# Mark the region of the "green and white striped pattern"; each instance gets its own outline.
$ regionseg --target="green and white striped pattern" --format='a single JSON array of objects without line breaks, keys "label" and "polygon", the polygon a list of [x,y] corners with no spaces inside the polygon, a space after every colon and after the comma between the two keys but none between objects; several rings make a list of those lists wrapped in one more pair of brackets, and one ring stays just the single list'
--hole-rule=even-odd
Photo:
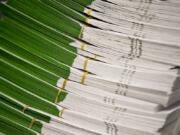
[{"label": "green and white striped pattern", "polygon": [[157,0],[77,0],[10,0],[6,1],[2,0],[0,4],[0,40],[1,54],[0,69],[1,73],[0,82],[0,121],[0,134],[15,135],[23,134],[32,135],[36,134],[41,135],[128,135],[172,135],[173,130],[180,113],[180,76],[179,72],[180,60],[180,31],[179,26],[180,16],[179,12],[180,2],[176,0],[163,1]]}]

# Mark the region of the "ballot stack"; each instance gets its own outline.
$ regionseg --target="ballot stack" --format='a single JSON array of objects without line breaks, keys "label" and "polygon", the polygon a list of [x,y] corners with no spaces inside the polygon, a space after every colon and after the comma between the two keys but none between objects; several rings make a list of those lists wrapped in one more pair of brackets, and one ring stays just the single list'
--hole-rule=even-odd
[{"label": "ballot stack", "polygon": [[180,116],[180,0],[27,0],[0,0],[0,34],[1,58],[0,105],[1,106],[0,113],[0,134],[15,135],[20,134],[37,135],[178,135],[179,131],[173,131]]}]

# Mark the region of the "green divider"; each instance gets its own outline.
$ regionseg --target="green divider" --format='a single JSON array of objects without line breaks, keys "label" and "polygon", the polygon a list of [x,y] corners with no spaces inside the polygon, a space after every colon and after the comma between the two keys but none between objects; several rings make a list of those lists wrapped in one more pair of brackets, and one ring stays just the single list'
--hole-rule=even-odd
[{"label": "green divider", "polygon": [[86,20],[86,16],[85,16],[82,14],[81,14],[65,5],[62,4],[60,0],[59,2],[55,0],[41,0],[41,2],[46,4],[51,7],[52,7],[58,11],[63,13],[63,14],[67,15],[72,18],[76,19],[76,20],[84,22]]},{"label": "green divider", "polygon": [[91,4],[94,0],[72,0],[84,6],[87,6]]},{"label": "green divider", "polygon": [[[35,0],[28,1],[20,0],[16,1],[12,0],[9,0],[7,4],[12,7],[13,7],[18,10],[37,20],[41,21],[45,24],[56,29],[68,34],[69,35],[74,37],[78,37],[80,32],[81,26],[76,22],[74,22],[74,21],[63,14],[48,6],[39,1]],[[37,8],[34,8],[35,7]]]},{"label": "green divider", "polygon": [[[29,128],[28,126],[30,125],[33,118],[34,117],[32,117],[21,112],[15,109],[4,103],[0,102],[0,109],[1,107],[0,112],[1,116],[12,121],[17,123],[25,127]],[[43,125],[42,124],[39,120],[36,119],[36,120],[33,124],[31,128],[33,130],[36,132],[41,133],[41,129]]]},{"label": "green divider", "polygon": [[6,79],[1,77],[0,80],[1,80],[0,85],[1,83],[0,88],[1,86],[0,92],[3,94],[13,98],[19,101],[28,106],[30,106],[32,107],[48,113],[53,115],[57,116],[59,115],[59,111],[56,105],[49,102],[47,100],[40,97],[32,93],[28,90],[23,88],[12,82]]},{"label": "green divider", "polygon": [[63,77],[63,78],[67,79],[69,75],[70,71],[68,67],[62,64],[56,65],[51,61],[33,54],[32,53],[27,51],[22,48],[21,48],[10,42],[0,37],[0,39],[1,45],[0,43],[1,50],[2,50],[14,56],[15,57],[17,57],[22,60],[30,63],[37,67],[38,67],[45,70],[49,72],[55,76]]},{"label": "green divider", "polygon": [[[42,80],[41,80],[34,76],[29,74],[30,73],[25,72],[10,64],[6,62],[2,61],[1,60],[1,65],[0,69],[2,73],[1,72],[1,76],[25,89],[32,93],[37,95],[51,102],[54,102],[56,97],[57,97],[58,93],[58,89],[55,87],[47,83]],[[62,92],[63,98],[61,95],[61,97],[58,101],[58,102],[63,101],[66,95],[65,96]],[[64,93],[66,93],[65,91]]]},{"label": "green divider", "polygon": [[76,49],[73,47],[69,46],[69,43],[73,42],[73,39],[70,38],[63,34],[62,32],[52,28],[46,25],[42,22],[36,20],[30,17],[23,13],[22,13],[15,9],[9,7],[1,3],[0,8],[2,12],[6,17],[10,18],[15,21],[21,23],[21,25],[23,25],[35,30],[43,34],[48,38],[54,41],[56,40],[57,41],[60,43],[61,43],[62,47],[66,48],[71,51],[76,52]]},{"label": "green divider", "polygon": [[56,1],[65,5],[71,8],[72,9],[73,9],[79,12],[83,12],[84,10],[84,6],[83,6],[76,2],[72,0],[56,0]]},{"label": "green divider", "polygon": [[27,72],[32,75],[35,76],[40,79],[50,84],[55,86],[59,77],[54,75],[49,72],[45,70],[43,70],[34,66],[34,65],[28,63],[21,60],[16,57],[11,55],[6,52],[2,51],[1,54],[1,58],[2,60],[7,62],[16,67],[26,72]]},{"label": "green divider", "polygon": [[37,135],[37,133],[32,130],[22,126],[21,125],[16,123],[16,122],[10,120],[4,117],[0,116],[0,133],[2,133],[6,135]]},{"label": "green divider", "polygon": [[[42,57],[46,57],[48,59],[52,58],[54,61],[58,61],[70,66],[73,64],[75,57],[76,59],[76,54],[48,40],[44,37],[43,36],[38,34],[34,31],[21,25],[14,21],[10,19],[5,17],[3,21],[0,21],[0,26],[1,24],[0,31],[1,31],[0,36],[1,37],[33,53],[41,55]],[[7,30],[8,28],[8,32]]]},{"label": "green divider", "polygon": [[4,103],[20,111],[21,111],[26,114],[36,118],[45,122],[49,123],[51,119],[50,115],[52,115],[47,113],[49,112],[46,112],[33,108],[30,106],[28,106],[21,102],[9,96],[2,93],[0,93],[0,102]]}]

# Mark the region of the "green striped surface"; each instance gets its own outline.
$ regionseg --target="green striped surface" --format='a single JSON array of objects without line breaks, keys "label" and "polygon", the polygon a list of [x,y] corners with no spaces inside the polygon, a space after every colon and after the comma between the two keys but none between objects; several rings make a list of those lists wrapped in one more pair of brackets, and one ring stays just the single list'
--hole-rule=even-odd
[{"label": "green striped surface", "polygon": [[[52,60],[57,63],[58,66],[60,62],[61,62],[67,65],[71,66],[73,62],[76,57],[76,54],[66,49],[47,39],[42,35],[38,34],[37,32],[33,30],[23,26],[13,20],[9,18],[6,17],[2,20],[4,21],[0,21],[0,25],[3,27],[0,27],[0,32],[1,30],[0,37],[1,37],[11,42],[24,49],[47,59]],[[9,29],[8,31],[6,30]]]},{"label": "green striped surface", "polygon": [[[31,122],[33,118],[34,117],[31,117],[13,108],[6,104],[1,102],[0,105],[1,109],[0,110],[1,117],[3,117],[10,120],[23,126],[28,128],[31,123]],[[40,133],[41,132],[42,124],[39,120],[35,120],[35,121],[32,125],[31,129],[35,131],[36,132]]]},{"label": "green striped surface", "polygon": [[[70,18],[52,8],[49,8],[49,6],[45,4],[40,1],[34,0],[29,1],[19,0],[9,0],[7,4],[12,7],[13,7],[18,10],[37,20],[39,20],[45,23],[45,24],[54,28],[68,34],[69,35],[74,37],[78,37],[81,28],[79,24],[75,22]],[[34,8],[35,7],[37,8]]]},{"label": "green striped surface", "polygon": [[38,119],[45,122],[49,123],[51,119],[51,114],[48,112],[43,111],[36,109],[29,105],[25,105],[25,104],[7,95],[2,93],[0,93],[0,100],[1,102],[6,104],[28,115]]},{"label": "green striped surface", "polygon": [[73,47],[69,47],[69,45],[66,45],[74,41],[69,37],[68,37],[61,32],[62,31],[57,31],[57,30],[47,25],[40,21],[36,20],[31,17],[30,17],[23,13],[13,8],[10,8],[10,7],[3,4],[1,4],[0,7],[2,11],[5,16],[10,18],[32,29],[36,30],[36,31],[45,35],[46,35],[46,38],[50,39],[54,41],[55,41],[55,40],[60,42],[61,44],[59,45],[64,45],[62,46],[68,49],[69,49],[74,52],[76,51]]},{"label": "green striped surface", "polygon": [[0,116],[0,133],[2,133],[6,135],[37,135],[37,133],[32,130],[21,125],[15,122],[4,117]]},{"label": "green striped surface", "polygon": [[[1,54],[0,69],[1,73],[0,82],[0,104],[1,108],[0,113],[1,113],[0,120],[0,131],[5,134],[9,135],[16,134],[33,135],[41,132],[42,125],[41,121],[49,123],[52,115],[60,117],[59,116],[60,111],[55,103],[57,97],[57,102],[62,102],[66,99],[67,92],[62,90],[59,95],[59,88],[56,87],[57,80],[60,78],[68,79],[70,73],[70,69],[77,55],[77,49],[69,44],[78,39],[81,32],[81,28],[80,24],[85,22],[86,16],[83,14],[84,6],[91,3],[89,0],[85,2],[81,1],[63,0],[10,0],[5,4],[0,4],[0,11],[3,15],[0,21],[0,42]],[[38,120],[33,125],[31,129],[27,128],[32,119],[32,116]],[[23,111],[23,109],[27,106],[30,106]]]},{"label": "green striped surface", "polygon": [[[29,91],[36,91],[33,89],[27,89],[23,88],[12,82],[4,78],[1,78],[1,88],[0,92],[13,98],[25,104],[38,109],[49,113],[54,115],[58,116],[59,112],[59,111],[56,106],[44,99],[39,97],[39,96],[32,93]],[[55,100],[56,96],[54,93],[54,99],[52,100]],[[49,95],[45,94],[44,96],[48,96]],[[45,91],[42,93],[46,93],[47,92]],[[19,81],[18,79],[16,82]],[[23,87],[25,87],[24,85]],[[36,93],[38,93],[37,91]]]},{"label": "green striped surface", "polygon": [[66,14],[66,15],[71,17],[77,20],[84,22],[86,19],[87,18],[83,15],[72,9],[67,6],[68,5],[63,4],[63,1],[49,0],[42,0],[40,1],[50,6],[51,7],[52,7],[58,11],[64,13],[62,14]]}]

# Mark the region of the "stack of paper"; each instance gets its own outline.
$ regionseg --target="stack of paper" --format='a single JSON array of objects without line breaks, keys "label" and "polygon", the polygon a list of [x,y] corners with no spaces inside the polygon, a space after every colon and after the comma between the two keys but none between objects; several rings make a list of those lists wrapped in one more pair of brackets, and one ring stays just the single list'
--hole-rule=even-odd
[{"label": "stack of paper", "polygon": [[27,0],[10,1],[0,1],[0,34],[1,58],[0,99],[0,133],[10,135],[24,134],[31,135],[37,134],[50,135],[171,135],[178,134],[174,129],[180,115],[180,2],[177,0],[169,0],[165,1],[159,0],[56,0]]}]

